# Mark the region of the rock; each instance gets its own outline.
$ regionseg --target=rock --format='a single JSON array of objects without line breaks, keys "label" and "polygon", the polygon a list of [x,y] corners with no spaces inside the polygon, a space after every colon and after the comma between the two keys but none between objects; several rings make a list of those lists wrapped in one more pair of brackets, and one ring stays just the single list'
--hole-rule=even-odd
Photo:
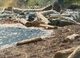
[{"label": "rock", "polygon": [[53,25],[58,26],[60,25],[60,20],[54,19],[52,20],[48,20],[50,21],[49,25]]},{"label": "rock", "polygon": [[70,58],[80,58],[80,46],[79,46],[67,57]]},{"label": "rock", "polygon": [[17,46],[20,45],[27,44],[35,42],[40,41],[43,39],[39,37],[35,38],[34,38],[21,41],[16,44]]},{"label": "rock", "polygon": [[59,2],[55,2],[53,6],[53,10],[57,10],[55,11],[60,12],[60,7],[58,3]]},{"label": "rock", "polygon": [[53,58],[66,58],[74,51],[75,47],[72,48],[59,51],[56,52]]},{"label": "rock", "polygon": [[33,21],[36,17],[36,15],[34,14],[29,14],[28,20],[26,21]]},{"label": "rock", "polygon": [[72,41],[76,39],[78,38],[76,37],[80,37],[80,35],[78,34],[73,34],[71,35],[66,37],[65,40],[66,41]]},{"label": "rock", "polygon": [[37,27],[39,27],[40,24],[41,23],[35,20],[31,22],[32,26]]},{"label": "rock", "polygon": [[28,22],[24,25],[27,27],[32,27],[32,23],[30,22]]}]

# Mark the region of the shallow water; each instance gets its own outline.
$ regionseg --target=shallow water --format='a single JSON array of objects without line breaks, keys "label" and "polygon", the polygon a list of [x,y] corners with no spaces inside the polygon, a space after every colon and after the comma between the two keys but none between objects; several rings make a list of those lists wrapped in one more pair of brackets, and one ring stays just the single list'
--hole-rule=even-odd
[{"label": "shallow water", "polygon": [[45,35],[45,37],[50,35],[51,33],[51,31],[49,30],[45,30],[38,28],[30,28],[19,26],[19,25],[15,27],[15,25],[13,26],[7,26],[3,25],[5,26],[0,26],[0,48],[3,49],[1,48],[6,48],[12,46],[13,46],[17,43],[15,42],[18,42],[22,40],[28,39],[36,37],[44,37]]}]

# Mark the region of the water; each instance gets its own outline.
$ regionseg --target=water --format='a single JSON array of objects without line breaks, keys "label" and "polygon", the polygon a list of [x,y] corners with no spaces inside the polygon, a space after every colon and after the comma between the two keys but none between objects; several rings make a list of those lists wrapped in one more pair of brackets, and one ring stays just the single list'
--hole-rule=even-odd
[{"label": "water", "polygon": [[[49,36],[51,33],[50,29],[48,32],[48,30],[44,30],[39,28],[28,28],[24,26],[14,25],[10,26],[12,25],[8,26],[10,25],[7,26],[7,25],[2,26],[1,24],[0,29],[0,49],[10,47],[15,45],[17,41],[18,42],[22,40],[28,39],[36,37],[40,37]],[[15,26],[15,27],[14,28],[14,26]]]}]

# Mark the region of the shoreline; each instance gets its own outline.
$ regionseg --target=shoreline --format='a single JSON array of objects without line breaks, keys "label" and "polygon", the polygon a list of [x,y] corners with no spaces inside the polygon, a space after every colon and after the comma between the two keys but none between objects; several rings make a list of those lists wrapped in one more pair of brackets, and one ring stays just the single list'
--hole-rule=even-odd
[{"label": "shoreline", "polygon": [[[80,34],[80,30],[79,32],[80,28],[78,25],[68,25],[70,26],[66,26],[56,29],[52,29],[55,33],[53,37],[46,38],[48,37],[44,38],[45,40],[40,41],[32,43],[22,45],[18,46],[11,47],[6,49],[0,50],[0,57],[4,57],[5,58],[5,57],[10,58],[8,57],[15,58],[26,58],[24,57],[28,58],[26,57],[31,58],[45,58],[43,57],[50,58],[54,56],[52,55],[56,54],[54,53],[60,50],[69,49],[67,48],[77,47],[78,46],[80,41],[79,42],[80,36],[77,40],[76,38],[73,42],[66,42],[64,43],[63,41],[66,36],[76,33]],[[7,53],[9,54],[6,54]]]}]

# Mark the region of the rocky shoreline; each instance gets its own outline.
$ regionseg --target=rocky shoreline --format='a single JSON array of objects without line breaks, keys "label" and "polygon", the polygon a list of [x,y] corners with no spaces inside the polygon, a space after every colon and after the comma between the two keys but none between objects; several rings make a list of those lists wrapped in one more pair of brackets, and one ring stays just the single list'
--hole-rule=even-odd
[{"label": "rocky shoreline", "polygon": [[79,34],[80,36],[80,27],[77,25],[71,25],[67,26],[61,27],[57,29],[52,29],[55,33],[52,37],[48,37],[44,38],[45,39],[37,42],[35,42],[31,43],[18,46],[12,47],[6,49],[0,50],[0,58],[53,58],[55,53],[60,50],[62,50],[70,48],[79,46],[80,42],[80,37],[79,37],[76,39],[72,41],[70,41],[64,42],[64,38],[72,34]]}]

